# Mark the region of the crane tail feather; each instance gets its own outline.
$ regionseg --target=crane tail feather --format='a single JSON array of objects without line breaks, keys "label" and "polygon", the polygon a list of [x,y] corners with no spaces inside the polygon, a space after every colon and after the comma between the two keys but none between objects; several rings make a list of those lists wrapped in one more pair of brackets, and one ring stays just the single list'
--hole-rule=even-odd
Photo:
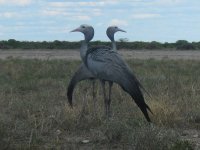
[{"label": "crane tail feather", "polygon": [[151,119],[150,118],[147,110],[149,110],[152,114],[152,112],[148,105],[143,101],[142,103],[137,101],[135,101],[138,106],[144,115],[147,121],[150,122],[151,122]]},{"label": "crane tail feather", "polygon": [[74,88],[73,84],[70,83],[67,89],[67,94],[68,102],[71,107],[73,106],[72,101]]},{"label": "crane tail feather", "polygon": [[146,104],[146,106],[149,112],[153,115],[153,113],[149,106]]}]

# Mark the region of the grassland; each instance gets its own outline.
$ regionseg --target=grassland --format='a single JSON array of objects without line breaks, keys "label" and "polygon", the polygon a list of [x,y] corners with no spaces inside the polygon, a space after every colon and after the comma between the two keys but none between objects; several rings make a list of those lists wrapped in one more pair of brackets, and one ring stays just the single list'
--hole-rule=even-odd
[{"label": "grassland", "polygon": [[[182,138],[185,130],[193,130],[198,133],[200,126],[200,61],[166,60],[133,60],[127,61],[151,96],[145,95],[146,100],[152,109],[154,113],[151,117],[154,123],[152,126],[148,125],[142,114],[133,102],[128,94],[124,93],[121,88],[115,85],[113,89],[112,104],[112,112],[113,116],[111,120],[107,121],[104,116],[104,111],[103,98],[101,94],[101,88],[97,84],[97,94],[98,102],[97,115],[94,114],[91,90],[91,85],[89,81],[82,82],[78,85],[74,94],[74,107],[73,109],[68,106],[66,95],[66,88],[71,77],[79,65],[81,61],[49,60],[28,60],[9,59],[5,60],[0,60],[0,145],[1,149],[96,149],[124,149],[147,150],[191,150],[195,148],[195,144],[190,140]],[[86,106],[83,110],[83,101],[86,100]]]}]

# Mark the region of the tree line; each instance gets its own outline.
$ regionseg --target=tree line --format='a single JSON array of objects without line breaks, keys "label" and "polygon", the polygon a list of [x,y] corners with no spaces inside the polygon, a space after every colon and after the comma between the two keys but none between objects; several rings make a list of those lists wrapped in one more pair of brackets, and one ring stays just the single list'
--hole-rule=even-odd
[{"label": "tree line", "polygon": [[[185,40],[179,40],[174,43],[167,43],[169,42],[162,43],[154,41],[150,42],[136,41],[130,42],[126,39],[119,39],[119,41],[117,41],[117,45],[118,49],[128,49],[133,50],[150,49],[148,50],[155,49],[161,49],[188,50],[200,50],[200,42],[189,42]],[[0,49],[79,49],[80,47],[80,42],[58,41],[59,40],[51,41],[44,41],[40,42],[28,41],[18,41],[14,39],[8,39],[10,40],[6,40],[0,41]],[[96,41],[92,41],[90,45],[92,46],[101,45],[105,45],[109,46],[111,45],[110,42]]]}]

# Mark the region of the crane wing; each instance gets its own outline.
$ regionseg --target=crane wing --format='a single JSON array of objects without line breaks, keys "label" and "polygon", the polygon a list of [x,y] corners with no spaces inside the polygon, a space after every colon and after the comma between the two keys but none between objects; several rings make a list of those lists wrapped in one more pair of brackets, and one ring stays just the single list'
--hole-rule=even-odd
[{"label": "crane wing", "polygon": [[83,81],[81,80],[92,79],[96,78],[94,76],[83,63],[79,66],[79,67],[77,71],[74,74],[72,78],[69,83],[67,90],[67,95],[69,104],[72,106],[72,101],[73,93],[74,89],[78,82]]},{"label": "crane wing", "polygon": [[86,65],[91,72],[98,78],[102,80],[115,82],[121,86],[123,90],[130,94],[131,96],[134,100],[143,113],[147,120],[150,121],[149,114],[148,116],[147,108],[151,113],[149,106],[145,103],[142,91],[141,92],[141,87],[142,87],[140,83],[132,72],[128,65],[126,64],[119,54],[115,51],[109,49],[103,48],[99,48],[94,50],[87,54],[86,61],[85,60]]}]

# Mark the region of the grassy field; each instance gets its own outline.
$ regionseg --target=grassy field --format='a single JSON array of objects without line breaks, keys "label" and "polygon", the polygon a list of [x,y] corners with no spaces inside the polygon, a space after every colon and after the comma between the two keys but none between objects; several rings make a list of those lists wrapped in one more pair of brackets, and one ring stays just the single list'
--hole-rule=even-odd
[{"label": "grassy field", "polygon": [[[80,64],[80,61],[48,60],[28,60],[9,59],[5,60],[0,60],[0,145],[1,149],[80,149],[124,149],[147,150],[192,150],[196,146],[193,142],[182,138],[184,130],[193,130],[198,131],[200,127],[200,61],[152,60],[133,60],[127,61],[151,96],[145,95],[146,100],[154,114],[150,116],[153,121],[154,125],[148,125],[142,114],[130,97],[118,86],[114,84],[112,100],[112,112],[113,116],[110,121],[105,120],[103,98],[99,84],[97,86],[97,94],[98,102],[97,115],[94,114],[92,98],[91,85],[89,81],[82,82],[78,85],[74,94],[74,107],[73,109],[68,106],[66,95],[66,88],[72,75]],[[86,102],[86,107],[84,110],[82,106],[84,99]]]}]

